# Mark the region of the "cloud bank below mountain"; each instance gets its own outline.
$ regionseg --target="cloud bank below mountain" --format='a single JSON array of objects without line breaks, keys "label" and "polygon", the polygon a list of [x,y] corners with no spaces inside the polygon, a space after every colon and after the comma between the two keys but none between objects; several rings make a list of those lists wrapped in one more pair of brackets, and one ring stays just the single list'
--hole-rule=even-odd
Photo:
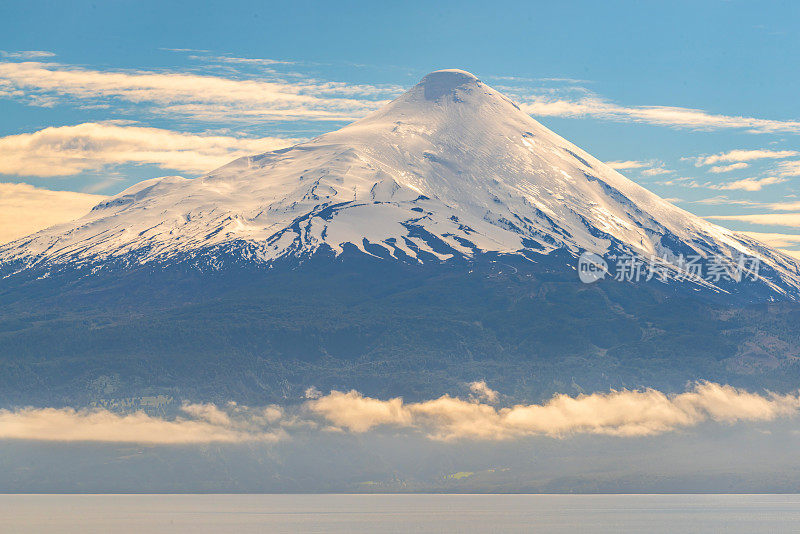
[{"label": "cloud bank below mountain", "polygon": [[169,419],[138,412],[121,414],[102,409],[28,408],[0,411],[0,439],[63,442],[107,442],[177,445],[217,443],[270,442],[291,438],[294,431],[330,432],[360,434],[379,429],[422,435],[434,441],[499,441],[540,435],[560,440],[583,434],[632,438],[673,432],[711,422],[730,425],[743,422],[759,422],[794,416],[800,409],[800,396],[793,394],[754,393],[728,386],[702,381],[681,394],[668,394],[652,389],[612,391],[572,397],[562,393],[541,404],[520,404],[502,407],[496,405],[503,397],[481,381],[469,385],[473,395],[467,400],[445,395],[428,401],[405,402],[399,397],[386,400],[371,398],[356,391],[330,393],[294,406],[253,408],[236,405],[183,404],[179,416]]}]

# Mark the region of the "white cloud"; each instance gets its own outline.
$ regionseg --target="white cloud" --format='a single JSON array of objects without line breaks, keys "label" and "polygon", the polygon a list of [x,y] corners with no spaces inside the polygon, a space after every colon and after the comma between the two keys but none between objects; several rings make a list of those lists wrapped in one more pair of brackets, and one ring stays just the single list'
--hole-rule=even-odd
[{"label": "white cloud", "polygon": [[176,48],[160,47],[159,50],[180,53],[185,53],[189,52],[198,53],[209,53],[210,51],[206,49],[184,48]]},{"label": "white cloud", "polygon": [[445,395],[435,400],[405,403],[399,397],[384,401],[367,397],[353,390],[347,393],[334,391],[324,397],[307,403],[308,409],[337,427],[354,432],[364,432],[379,426],[386,426],[424,431],[433,439],[447,440],[460,438],[498,440],[530,435],[544,435],[561,438],[578,433],[636,436],[658,434],[696,425],[708,420],[727,423],[742,421],[762,421],[796,414],[800,406],[800,398],[795,395],[758,395],[728,386],[711,383],[699,383],[685,393],[668,395],[655,390],[616,391],[573,397],[559,394],[543,404],[519,405],[497,409],[476,401],[467,401]]},{"label": "white cloud", "polygon": [[644,106],[628,107],[614,104],[594,95],[586,96],[576,100],[567,100],[544,95],[526,96],[520,108],[533,115],[571,117],[593,117],[606,120],[625,122],[635,122],[700,130],[745,129],[753,133],[772,133],[779,132],[800,133],[800,121],[763,119],[748,117],[711,114],[702,110],[678,107],[662,106]]},{"label": "white cloud", "polygon": [[645,162],[632,160],[627,160],[625,161],[613,161],[605,162],[608,166],[616,170],[622,170],[640,168],[648,166],[649,164]]},{"label": "white cloud", "polygon": [[260,117],[264,119],[351,120],[362,116],[384,103],[380,99],[395,95],[399,88],[392,86],[378,86],[315,81],[301,78],[289,83],[276,76],[271,79],[237,79],[186,73],[165,73],[146,71],[100,71],[39,62],[0,62],[0,95],[26,100],[36,105],[53,105],[60,98],[70,98],[89,101],[120,99],[128,102],[155,104],[153,111],[173,114],[178,113],[209,120],[223,119],[229,122],[239,117]]},{"label": "white cloud", "polygon": [[773,177],[766,177],[762,178],[747,178],[723,184],[715,185],[710,185],[707,187],[714,189],[727,190],[759,191],[765,186],[783,183],[787,181],[785,178]]},{"label": "white cloud", "polygon": [[783,162],[779,164],[779,172],[781,176],[800,176],[800,161],[789,161],[787,162]]},{"label": "white cloud", "polygon": [[0,244],[5,243],[51,226],[73,220],[89,212],[92,207],[106,198],[105,196],[65,191],[54,191],[36,188],[27,184],[0,183]]},{"label": "white cloud", "polygon": [[752,207],[765,208],[775,211],[800,211],[800,201],[775,202],[771,203],[757,202],[745,199],[732,199],[725,195],[720,195],[710,198],[692,201],[693,203],[711,205],[739,205]]},{"label": "white cloud", "polygon": [[762,204],[748,200],[736,199],[732,199],[724,195],[719,195],[714,197],[692,201],[692,203],[708,205],[733,205],[756,206],[763,206]]},{"label": "white cloud", "polygon": [[[268,58],[249,58],[224,55],[220,55],[210,56],[206,55],[202,56],[198,55],[189,55],[189,59],[202,61],[250,65],[266,66],[279,65],[290,65],[296,63],[292,61],[270,59]],[[189,50],[171,49],[171,51],[187,51]]]},{"label": "white cloud", "polygon": [[485,381],[481,380],[482,381],[476,381],[469,384],[470,390],[477,400],[484,400],[490,403],[493,403],[497,401],[499,396],[498,392],[489,388]]},{"label": "white cloud", "polygon": [[711,165],[719,163],[743,162],[763,159],[780,159],[800,155],[800,152],[792,150],[782,150],[780,151],[755,149],[757,150],[748,150],[740,149],[718,154],[696,158],[696,163],[698,166],[705,165]]},{"label": "white cloud", "polygon": [[778,250],[791,257],[800,260],[800,250],[794,250],[784,247],[800,247],[800,235],[796,234],[769,233],[761,232],[753,232],[747,231],[742,233]]},{"label": "white cloud", "polygon": [[307,399],[316,399],[321,397],[322,393],[314,386],[307,387],[304,393],[304,397]]},{"label": "white cloud", "polygon": [[[398,85],[351,84],[319,81],[300,75],[278,74],[268,69],[269,65],[288,63],[279,60],[225,56],[196,56],[201,59],[233,64],[257,64],[266,68],[263,79],[238,79],[188,73],[140,71],[102,71],[34,61],[0,63],[0,95],[25,100],[34,105],[52,106],[65,97],[94,102],[104,99],[121,99],[129,102],[155,104],[150,111],[182,115],[208,121],[259,118],[270,120],[354,120],[379,107],[402,90]],[[574,100],[538,95],[522,97],[521,108],[532,115],[578,117],[587,116],[602,119],[698,129],[746,129],[752,132],[800,132],[800,121],[764,119],[711,114],[701,110],[666,106],[620,106],[590,94]]]},{"label": "white cloud", "polygon": [[642,175],[649,176],[654,176],[666,174],[671,173],[672,171],[662,167],[652,167],[654,168],[647,169],[641,172]]},{"label": "white cloud", "polygon": [[184,405],[184,416],[169,420],[148,415],[143,412],[120,414],[101,409],[45,408],[24,408],[16,411],[0,410],[0,439],[8,439],[71,442],[113,442],[176,445],[220,442],[231,443],[249,441],[274,441],[283,437],[284,433],[280,428],[268,428],[275,420],[275,408],[267,408],[260,410],[242,410],[233,405],[227,413],[213,405]]},{"label": "white cloud", "polygon": [[310,401],[306,404],[312,412],[322,416],[338,427],[343,427],[354,432],[364,432],[377,426],[386,425],[395,425],[403,427],[412,426],[413,416],[401,398],[394,398],[385,401],[364,396],[355,390],[346,393],[333,391],[328,395]]},{"label": "white cloud", "polygon": [[0,57],[4,58],[13,59],[21,59],[25,60],[36,59],[40,59],[47,58],[55,56],[55,54],[48,51],[30,50],[28,51],[18,51],[14,52],[0,51]]},{"label": "white cloud", "polygon": [[703,382],[680,394],[666,394],[652,389],[615,391],[572,397],[560,393],[545,403],[496,407],[482,401],[497,402],[497,394],[482,382],[474,382],[471,389],[480,396],[464,400],[446,395],[432,400],[406,403],[400,398],[384,400],[367,397],[356,391],[344,392],[333,391],[327,395],[290,407],[271,406],[254,408],[236,405],[184,404],[180,416],[169,419],[151,416],[141,412],[122,414],[101,409],[43,408],[25,408],[17,410],[0,410],[0,439],[59,441],[127,442],[157,444],[190,444],[220,442],[274,441],[291,435],[295,429],[303,432],[325,430],[364,433],[382,426],[408,432],[422,432],[432,439],[502,440],[538,435],[562,439],[575,434],[601,434],[625,437],[652,435],[679,430],[708,421],[731,424],[744,421],[766,421],[796,415],[800,409],[800,398],[796,395],[756,394],[729,386]]},{"label": "white cloud", "polygon": [[745,168],[747,168],[749,164],[742,162],[738,162],[740,163],[735,163],[727,165],[721,166],[714,166],[709,169],[711,173],[723,173]]},{"label": "white cloud", "polygon": [[126,164],[151,164],[162,168],[191,173],[202,173],[223,165],[238,157],[290,146],[299,140],[270,137],[255,139],[215,135],[199,135],[154,128],[106,123],[84,123],[72,126],[52,127],[30,133],[12,135],[0,138],[0,174],[31,176],[65,176],[87,171],[97,171],[113,165]]},{"label": "white cloud", "polygon": [[760,205],[775,211],[800,211],[800,201],[790,201],[786,202],[766,203]]},{"label": "white cloud", "polygon": [[763,232],[752,232],[748,231],[742,233],[772,247],[779,248],[795,246],[800,245],[800,234],[767,233]]},{"label": "white cloud", "polygon": [[770,214],[756,214],[734,215],[718,215],[706,216],[707,219],[736,221],[764,225],[795,227],[800,227],[800,213],[772,213]]},{"label": "white cloud", "polygon": [[693,178],[689,177],[679,177],[657,182],[659,185],[670,186],[677,186],[689,188],[707,188],[712,186],[713,184],[708,183],[702,184],[698,182]]},{"label": "white cloud", "polygon": [[674,171],[665,168],[663,162],[655,160],[644,161],[630,160],[624,161],[614,161],[606,162],[606,164],[618,171],[624,170],[645,169],[638,172],[644,176],[654,176],[672,173]]}]

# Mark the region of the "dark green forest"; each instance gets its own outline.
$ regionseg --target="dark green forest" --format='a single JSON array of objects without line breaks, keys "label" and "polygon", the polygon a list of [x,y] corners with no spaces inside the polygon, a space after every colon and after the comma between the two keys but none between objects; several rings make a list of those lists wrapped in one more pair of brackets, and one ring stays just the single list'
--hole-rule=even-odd
[{"label": "dark green forest", "polygon": [[467,392],[467,382],[484,379],[510,402],[543,400],[558,391],[573,394],[619,388],[655,387],[667,391],[683,390],[690,380],[713,380],[757,389],[794,390],[800,382],[800,306],[790,303],[747,304],[657,285],[624,283],[606,280],[590,285],[578,283],[574,272],[517,258],[487,257],[470,263],[452,262],[421,266],[352,254],[341,259],[319,258],[302,263],[263,267],[232,262],[216,270],[200,269],[189,263],[163,269],[151,266],[86,274],[65,271],[46,278],[6,279],[0,289],[0,405],[83,405],[104,400],[164,394],[176,399],[257,404],[300,401],[310,385],[323,391],[356,389],[371,396],[417,399]]}]

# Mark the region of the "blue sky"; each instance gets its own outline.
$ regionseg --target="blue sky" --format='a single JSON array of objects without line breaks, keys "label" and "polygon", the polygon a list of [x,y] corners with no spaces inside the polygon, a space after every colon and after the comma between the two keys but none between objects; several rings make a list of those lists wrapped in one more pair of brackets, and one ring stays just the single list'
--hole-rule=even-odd
[{"label": "blue sky", "polygon": [[735,229],[757,232],[782,249],[800,250],[800,106],[796,97],[800,71],[800,4],[793,2],[438,2],[375,3],[371,2],[52,2],[30,1],[0,4],[0,183],[0,205],[40,211],[56,200],[67,211],[86,209],[97,197],[60,197],[40,189],[111,195],[142,179],[172,174],[194,177],[239,155],[272,149],[340,127],[410,87],[431,70],[462,67],[516,100],[538,120],[601,159],[615,164],[623,174],[688,210]]}]

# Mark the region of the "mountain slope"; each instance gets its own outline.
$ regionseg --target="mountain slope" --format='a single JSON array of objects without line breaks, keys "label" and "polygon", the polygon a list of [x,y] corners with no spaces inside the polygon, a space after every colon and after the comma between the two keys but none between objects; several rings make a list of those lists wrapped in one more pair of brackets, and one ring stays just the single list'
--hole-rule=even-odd
[{"label": "mountain slope", "polygon": [[[797,297],[800,284],[797,262],[751,239],[712,224],[674,206],[637,185],[521,112],[513,102],[462,70],[433,71],[409,91],[374,114],[343,128],[294,147],[240,159],[195,180],[171,177],[143,181],[102,203],[80,220],[48,229],[0,248],[0,261],[18,270],[34,265],[43,268],[67,264],[101,266],[112,258],[132,264],[169,261],[199,255],[211,266],[221,250],[240,249],[250,261],[267,262],[284,257],[305,257],[322,249],[340,254],[348,243],[366,253],[375,253],[408,261],[439,261],[489,252],[505,254],[546,254],[561,248],[576,256],[581,252],[629,252],[675,264],[679,255],[724,256],[735,259],[741,255],[761,258],[764,289],[775,297]],[[695,279],[694,284],[724,290],[721,286]]]},{"label": "mountain slope", "polygon": [[[166,395],[175,399],[234,401],[254,405],[303,399],[307,388],[358,390],[375,397],[431,398],[446,393],[463,393],[466,383],[480,378],[521,401],[546,398],[553,393],[650,386],[666,391],[683,389],[686,381],[702,379],[779,391],[795,390],[800,376],[800,307],[795,300],[800,286],[797,263],[763,245],[682,211],[633,183],[518,110],[512,102],[463,71],[438,71],[378,112],[347,127],[291,148],[241,159],[195,180],[171,177],[145,181],[96,206],[87,216],[0,247],[0,407],[31,404],[84,406],[92,403],[128,405],[141,396]],[[632,253],[677,264],[681,255],[760,257],[760,279],[738,283],[677,278],[679,265],[672,265],[665,279],[622,284],[610,279],[583,285],[575,271],[585,251],[605,255]]]}]

